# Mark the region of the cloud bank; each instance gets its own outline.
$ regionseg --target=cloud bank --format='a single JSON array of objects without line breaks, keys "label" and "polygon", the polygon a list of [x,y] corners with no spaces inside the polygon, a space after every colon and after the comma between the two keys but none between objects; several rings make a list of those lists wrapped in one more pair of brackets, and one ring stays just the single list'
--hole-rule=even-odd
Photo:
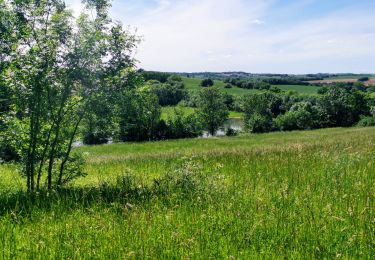
[{"label": "cloud bank", "polygon": [[[121,22],[138,28],[138,33],[143,36],[144,40],[139,47],[137,58],[140,62],[139,66],[148,70],[189,72],[194,71],[231,71],[238,70],[257,73],[303,73],[326,72],[375,72],[375,28],[372,23],[375,18],[375,5],[368,1],[338,1],[332,0],[331,5],[323,4],[327,1],[309,0],[296,1],[258,0],[151,0],[114,0],[111,15]],[[79,13],[81,6],[78,0],[68,0],[69,5]]]}]

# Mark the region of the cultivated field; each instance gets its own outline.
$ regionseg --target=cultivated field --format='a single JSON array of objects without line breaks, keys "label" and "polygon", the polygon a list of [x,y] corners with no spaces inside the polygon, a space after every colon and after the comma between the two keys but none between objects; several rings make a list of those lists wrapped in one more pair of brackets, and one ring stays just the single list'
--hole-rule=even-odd
[{"label": "cultivated field", "polygon": [[[354,83],[358,81],[358,79],[352,78],[340,78],[336,79],[327,79],[323,80],[309,81],[307,82],[314,84],[314,83],[321,84],[325,84],[342,83]],[[371,78],[367,81],[363,82],[365,86],[375,85],[375,78]]]},{"label": "cultivated field", "polygon": [[[172,117],[174,116],[174,111],[175,107],[162,107],[162,116],[161,114],[162,119],[167,120]],[[191,107],[179,107],[179,109],[181,109],[185,115],[188,115],[196,113],[196,109]],[[243,113],[234,111],[230,111],[229,114],[229,118],[243,118]]]},{"label": "cultivated field", "polygon": [[0,254],[2,258],[24,259],[41,258],[69,259],[76,258],[120,259],[126,258],[225,259],[280,258],[372,258],[375,254],[375,128],[350,128],[244,136],[233,138],[196,139],[135,144],[121,144],[79,148],[87,157],[86,171],[88,175],[63,191],[38,194],[31,196],[24,193],[23,181],[16,172],[17,166],[0,166]]},{"label": "cultivated field", "polygon": [[[317,94],[319,87],[314,86],[294,85],[275,85],[275,87],[285,91],[295,91],[301,94]],[[224,89],[225,83],[221,81],[215,81],[215,86],[219,87],[222,90],[232,95],[237,96],[242,96],[248,94],[261,92],[261,90],[251,89],[244,89],[233,86],[235,87],[228,89]],[[202,79],[198,78],[183,78],[183,80],[187,89],[194,92],[198,91],[203,88],[200,85]]]}]

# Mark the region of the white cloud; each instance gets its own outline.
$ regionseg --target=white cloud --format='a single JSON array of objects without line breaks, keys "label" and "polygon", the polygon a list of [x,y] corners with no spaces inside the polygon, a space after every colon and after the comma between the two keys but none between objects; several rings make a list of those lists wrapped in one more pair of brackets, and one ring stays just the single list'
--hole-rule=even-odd
[{"label": "white cloud", "polygon": [[258,19],[254,19],[256,20],[252,20],[251,23],[259,25],[261,25],[265,23],[266,22]]},{"label": "white cloud", "polygon": [[[373,14],[375,10],[362,10],[348,9],[322,15],[314,19],[301,19],[294,22],[285,22],[289,15],[296,12],[302,7],[314,2],[314,0],[305,0],[280,10],[273,10],[272,5],[275,0],[166,0],[154,0],[155,5],[146,5],[150,1],[138,0],[113,1],[112,15],[126,24],[138,27],[140,34],[144,36],[144,40],[139,47],[139,54],[140,66],[146,69],[169,71],[211,71],[240,70],[252,72],[270,72],[291,73],[314,72],[324,71],[331,72],[372,70],[371,65],[375,59],[375,30],[373,26]],[[79,10],[79,0],[69,0]]]}]

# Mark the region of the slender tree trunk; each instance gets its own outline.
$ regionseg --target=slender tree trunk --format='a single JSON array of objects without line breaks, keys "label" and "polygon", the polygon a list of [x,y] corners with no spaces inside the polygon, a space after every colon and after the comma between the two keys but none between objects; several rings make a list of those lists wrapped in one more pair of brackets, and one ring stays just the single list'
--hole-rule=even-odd
[{"label": "slender tree trunk", "polygon": [[62,184],[62,179],[64,171],[65,166],[69,158],[72,148],[73,143],[74,141],[74,137],[75,137],[80,123],[83,118],[83,113],[79,118],[75,126],[72,134],[71,135],[67,151],[62,162],[60,166],[59,176],[57,184],[57,186],[61,186]]},{"label": "slender tree trunk", "polygon": [[60,130],[61,118],[59,118],[59,120],[56,124],[55,133],[55,137],[53,142],[51,146],[51,150],[50,152],[48,169],[47,176],[47,185],[49,190],[53,189],[52,188],[52,172],[55,158],[55,154],[56,148],[59,138]]},{"label": "slender tree trunk", "polygon": [[40,163],[37,178],[37,185],[36,187],[38,191],[40,188],[40,182],[42,173],[42,169],[45,161],[45,158],[47,154],[48,149],[50,140],[52,134],[53,128],[55,124],[55,121],[53,121],[53,122],[48,133],[47,139],[46,139],[44,148],[42,156],[40,160]]}]

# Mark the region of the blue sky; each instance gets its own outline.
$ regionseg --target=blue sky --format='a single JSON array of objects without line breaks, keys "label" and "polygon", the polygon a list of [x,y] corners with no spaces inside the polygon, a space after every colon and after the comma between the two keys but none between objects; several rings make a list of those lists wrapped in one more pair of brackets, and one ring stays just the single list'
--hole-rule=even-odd
[{"label": "blue sky", "polygon": [[[197,71],[243,71],[257,73],[304,73],[333,72],[375,73],[375,1],[370,0],[177,0],[113,0],[110,14],[125,25],[131,25],[143,39],[136,56],[139,61],[139,67],[150,70],[190,72]],[[70,6],[78,14],[82,7],[79,0],[66,0]]]}]

